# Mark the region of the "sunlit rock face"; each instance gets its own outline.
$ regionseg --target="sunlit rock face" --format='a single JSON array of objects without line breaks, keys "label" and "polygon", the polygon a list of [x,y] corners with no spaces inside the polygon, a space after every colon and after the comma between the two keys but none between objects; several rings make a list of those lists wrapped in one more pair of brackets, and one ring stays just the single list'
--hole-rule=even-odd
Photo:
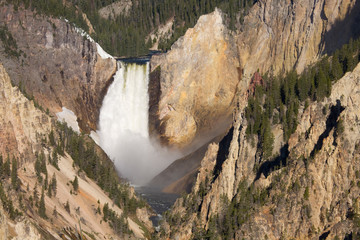
[{"label": "sunlit rock face", "polygon": [[[187,31],[184,37],[180,38],[166,54],[153,57],[151,63],[151,72],[155,72],[157,68],[161,73],[159,78],[160,84],[159,90],[155,91],[159,96],[159,105],[151,115],[157,127],[157,134],[164,143],[177,146],[182,148],[194,143],[194,139],[199,138],[230,116],[234,107],[233,100],[238,85],[238,95],[244,94],[247,90],[249,82],[254,72],[258,71],[262,74],[268,72],[277,74],[289,71],[294,68],[299,72],[303,71],[308,65],[318,60],[322,54],[333,51],[337,47],[358,35],[360,31],[357,18],[360,7],[356,1],[343,0],[315,1],[308,0],[288,1],[269,0],[271,1],[257,1],[249,11],[242,24],[237,26],[237,31],[228,31],[221,11],[216,9],[213,13],[200,17],[195,27]],[[337,34],[340,30],[343,34]]]},{"label": "sunlit rock face", "polygon": [[159,106],[156,110],[160,123],[160,137],[164,143],[181,148],[194,144],[194,140],[203,134],[215,135],[223,130],[223,123],[228,122],[231,117],[233,101],[239,79],[239,63],[235,46],[231,41],[230,35],[223,22],[221,11],[217,10],[214,13],[200,17],[195,27],[187,31],[184,37],[182,37],[173,45],[171,50],[166,55],[156,56],[153,57],[151,63],[152,70],[156,70],[160,66],[160,86],[161,92]]}]

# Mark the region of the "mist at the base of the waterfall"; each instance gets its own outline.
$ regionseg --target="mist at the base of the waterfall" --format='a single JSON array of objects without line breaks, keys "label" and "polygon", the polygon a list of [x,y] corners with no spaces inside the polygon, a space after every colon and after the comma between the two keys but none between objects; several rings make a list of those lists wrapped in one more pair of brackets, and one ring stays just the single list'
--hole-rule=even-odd
[{"label": "mist at the base of the waterfall", "polygon": [[143,186],[147,184],[150,180],[161,172],[182,155],[180,153],[160,146],[160,145],[155,142],[149,141],[149,139],[137,134],[130,132],[126,134],[121,135],[122,140],[117,141],[110,145],[112,149],[103,149],[107,152],[111,152],[113,156],[111,156],[116,168],[122,177],[127,179],[134,185]]}]

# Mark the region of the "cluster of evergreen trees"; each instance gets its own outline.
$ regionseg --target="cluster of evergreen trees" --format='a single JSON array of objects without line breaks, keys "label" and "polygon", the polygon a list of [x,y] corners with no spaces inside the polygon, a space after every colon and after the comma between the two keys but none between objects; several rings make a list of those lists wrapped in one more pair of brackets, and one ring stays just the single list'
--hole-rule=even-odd
[{"label": "cluster of evergreen trees", "polygon": [[257,86],[254,95],[249,97],[248,104],[245,113],[248,123],[247,134],[250,139],[254,133],[257,135],[259,140],[258,145],[262,151],[264,159],[271,157],[273,138],[271,131],[271,126],[281,123],[284,134],[284,140],[287,141],[292,133],[296,130],[299,107],[302,105],[306,108],[311,101],[320,101],[325,97],[330,96],[332,84],[343,76],[347,71],[352,71],[360,59],[359,53],[360,49],[360,39],[355,40],[351,40],[340,49],[335,51],[332,56],[327,56],[317,63],[307,69],[299,76],[294,70],[281,77],[277,77],[264,75],[264,86]]},{"label": "cluster of evergreen trees", "polygon": [[21,54],[23,52],[19,51],[18,52],[18,47],[16,41],[8,30],[7,26],[6,25],[4,26],[0,26],[0,40],[2,41],[5,53],[8,57],[9,57],[13,56],[18,58]]},{"label": "cluster of evergreen trees", "polygon": [[7,179],[10,179],[11,184],[9,190],[12,188],[13,190],[18,191],[20,187],[20,180],[18,177],[18,172],[17,174],[18,166],[17,159],[13,158],[10,165],[10,160],[9,155],[4,163],[3,158],[1,154],[0,156],[0,180],[1,178],[0,187],[0,199],[2,203],[3,207],[4,210],[9,213],[10,219],[14,220],[17,217],[22,215],[22,212],[14,207],[12,200],[8,196],[6,192],[5,191],[3,184],[6,184]]},{"label": "cluster of evergreen trees", "polygon": [[161,50],[167,50],[189,27],[193,27],[200,16],[213,11],[217,7],[221,8],[229,16],[229,28],[234,29],[237,21],[242,21],[242,18],[252,4],[254,0],[143,0],[133,1],[133,4],[127,16],[122,15],[118,16],[114,19],[104,19],[100,17],[98,11],[103,7],[117,0],[72,0],[65,2],[61,0],[40,0],[36,1],[26,0],[7,0],[7,2],[13,4],[16,10],[21,4],[26,8],[30,8],[41,14],[50,15],[56,17],[63,17],[88,32],[88,27],[80,12],[86,13],[92,24],[96,33],[92,36],[105,50],[115,56],[135,56],[147,54],[152,41],[145,42],[146,36],[158,26],[167,22],[170,18],[174,17],[175,21],[173,28],[174,32],[170,40],[161,40],[160,45]]},{"label": "cluster of evergreen trees", "polygon": [[125,218],[124,214],[123,214],[120,216],[114,211],[110,209],[108,203],[105,203],[103,207],[103,220],[106,222],[108,222],[118,235],[122,236],[125,234],[130,234],[131,232],[128,226],[127,220]]},{"label": "cluster of evergreen trees", "polygon": [[[141,208],[145,206],[145,202],[141,199],[139,200],[134,197],[130,197],[128,184],[122,181],[119,177],[111,161],[105,157],[105,154],[96,149],[93,142],[86,138],[85,135],[79,134],[75,132],[64,123],[58,123],[57,134],[59,136],[58,140],[55,144],[58,154],[63,155],[65,151],[70,154],[74,161],[74,164],[79,167],[80,171],[85,172],[87,176],[95,181],[104,191],[108,193],[113,202],[121,208],[127,216],[127,214],[136,215],[136,208]],[[77,178],[75,178],[73,182],[74,191],[76,192],[79,185],[75,183]]]},{"label": "cluster of evergreen trees", "polygon": [[[39,216],[46,219],[47,217],[46,212],[45,199],[44,201],[45,195],[45,191],[47,191],[47,194],[49,198],[56,196],[57,190],[57,182],[56,178],[55,173],[53,175],[50,180],[49,180],[47,168],[47,164],[45,155],[43,151],[39,152],[41,153],[36,153],[36,160],[34,164],[35,173],[37,177],[37,182],[33,190],[33,197],[30,197],[30,201],[31,205],[36,204],[34,205],[38,207],[38,212]],[[38,192],[37,187],[38,189],[38,183],[41,187],[41,196],[39,200]],[[49,164],[52,161],[50,155],[49,157]]]}]

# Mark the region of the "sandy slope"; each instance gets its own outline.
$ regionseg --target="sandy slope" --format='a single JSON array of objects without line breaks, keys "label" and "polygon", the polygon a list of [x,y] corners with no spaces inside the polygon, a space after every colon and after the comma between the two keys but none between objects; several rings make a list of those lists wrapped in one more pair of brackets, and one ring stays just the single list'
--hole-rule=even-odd
[{"label": "sandy slope", "polygon": [[[82,230],[91,233],[99,239],[121,239],[116,237],[113,231],[108,224],[103,221],[101,216],[95,213],[98,206],[98,200],[99,200],[101,210],[105,203],[108,203],[110,208],[117,212],[118,214],[122,214],[122,210],[113,204],[111,200],[93,181],[86,177],[78,177],[79,181],[79,190],[77,194],[71,194],[72,186],[70,181],[74,180],[76,171],[72,166],[73,161],[70,156],[66,155],[65,157],[60,157],[59,162],[59,167],[61,170],[59,171],[51,165],[47,165],[47,168],[50,180],[54,172],[57,180],[57,193],[56,197],[49,198],[48,196],[45,197],[46,205],[46,213],[49,218],[48,222],[39,219],[40,225],[48,229],[56,227],[58,230],[68,225],[79,229],[79,222],[80,220]],[[23,183],[29,183],[29,187],[30,191],[26,194],[33,194],[33,190],[36,183],[36,177],[34,174],[34,163],[29,164],[25,164],[21,170],[19,170],[19,177]],[[128,218],[129,226],[134,233],[136,238],[144,238],[143,232],[135,222]],[[70,208],[70,214],[64,209],[64,205],[69,200]],[[55,206],[59,216],[56,219],[52,214]],[[41,194],[41,187],[38,185],[39,199]],[[29,212],[35,219],[37,217]],[[79,208],[79,212],[75,210]]]}]

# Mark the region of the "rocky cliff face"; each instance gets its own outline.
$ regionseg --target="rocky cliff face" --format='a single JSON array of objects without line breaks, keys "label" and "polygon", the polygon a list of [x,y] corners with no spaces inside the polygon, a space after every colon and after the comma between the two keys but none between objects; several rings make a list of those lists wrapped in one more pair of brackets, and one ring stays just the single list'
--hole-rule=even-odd
[{"label": "rocky cliff face", "polygon": [[188,239],[192,234],[196,234],[197,229],[209,229],[213,226],[211,221],[218,217],[218,221],[228,221],[222,216],[232,216],[225,212],[230,208],[229,202],[235,203],[238,212],[237,225],[233,226],[233,232],[231,236],[236,239],[316,239],[333,239],[338,236],[341,240],[359,227],[356,223],[359,211],[358,204],[360,193],[360,170],[359,166],[360,148],[359,112],[360,100],[357,96],[360,91],[360,63],[353,72],[347,74],[334,85],[331,96],[322,102],[314,102],[300,114],[296,132],[290,137],[288,144],[282,146],[289,152],[286,161],[271,161],[259,164],[255,149],[247,138],[245,132],[247,123],[241,110],[235,114],[233,131],[229,132],[227,137],[231,139],[230,143],[225,138],[218,144],[210,145],[202,164],[192,194],[177,201],[169,219],[173,220],[176,215],[182,219],[188,219],[180,225],[171,228],[171,238]]},{"label": "rocky cliff face", "polygon": [[151,67],[153,71],[159,67],[161,72],[160,83],[160,95],[159,107],[156,112],[156,116],[160,121],[161,137],[163,141],[181,148],[188,145],[193,142],[196,137],[212,131],[216,132],[216,127],[230,121],[233,101],[237,85],[239,81],[239,62],[236,49],[224,24],[222,18],[220,11],[216,10],[214,13],[201,17],[195,27],[187,31],[184,37],[180,38],[172,47],[171,51],[164,55],[154,56],[151,61]]},{"label": "rocky cliff face", "polygon": [[41,139],[49,133],[52,128],[51,125],[51,118],[47,115],[35,107],[34,104],[23,96],[17,87],[12,87],[10,79],[3,66],[0,64],[0,103],[1,101],[0,112],[1,116],[0,121],[0,138],[1,142],[0,149],[0,153],[2,156],[13,155],[25,160],[25,156],[32,156],[33,152],[41,150]]},{"label": "rocky cliff face", "polygon": [[100,106],[110,81],[111,77],[116,70],[116,64],[114,59],[103,59],[98,53],[96,45],[81,35],[78,29],[63,20],[54,19],[38,15],[30,11],[21,9],[17,12],[10,6],[3,5],[0,11],[0,20],[7,28],[17,43],[17,50],[20,54],[19,58],[12,56],[6,56],[1,45],[0,59],[14,83],[22,86],[30,96],[34,96],[40,105],[54,113],[59,112],[63,106],[73,111],[77,115],[80,126],[83,130],[96,129]]},{"label": "rocky cliff face", "polygon": [[[348,41],[350,38],[359,34],[357,18],[354,14],[359,11],[359,4],[355,1],[343,0],[312,1],[308,0],[288,1],[268,0],[270,1],[258,1],[245,18],[236,37],[241,65],[246,74],[253,74],[258,68],[262,74],[270,70],[270,71],[276,74],[296,68],[298,72],[302,72],[307,66],[317,60],[322,53],[332,51]],[[341,36],[334,34],[334,28],[340,25],[343,27]]]},{"label": "rocky cliff face", "polygon": [[[234,107],[233,103],[237,84],[239,89],[239,94],[243,94],[247,90],[251,76],[258,70],[262,73],[269,72],[275,74],[286,72],[296,68],[298,72],[302,71],[310,64],[314,62],[325,52],[330,52],[340,45],[348,41],[351,37],[358,36],[360,32],[357,22],[357,14],[360,8],[356,1],[343,0],[313,1],[307,0],[287,1],[270,0],[266,1],[257,1],[249,11],[242,24],[238,23],[237,30],[230,33],[227,29],[221,13],[217,10],[213,13],[201,17],[194,29],[189,29],[185,35],[177,41],[169,52],[164,55],[154,57],[151,61],[152,71],[161,67],[160,90],[154,95],[159,94],[159,105],[150,116],[158,120],[158,133],[164,141],[181,147],[189,145],[197,137],[214,128],[218,122],[228,118]],[[333,29],[343,27],[341,36]]]}]

